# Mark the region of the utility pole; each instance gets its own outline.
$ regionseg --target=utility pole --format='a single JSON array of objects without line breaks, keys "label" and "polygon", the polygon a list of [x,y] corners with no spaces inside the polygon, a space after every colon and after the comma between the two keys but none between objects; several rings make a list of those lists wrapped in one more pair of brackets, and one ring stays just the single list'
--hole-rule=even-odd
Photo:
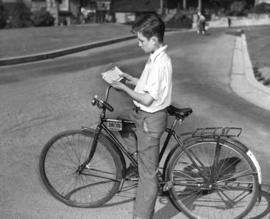
[{"label": "utility pole", "polygon": [[198,12],[201,12],[202,10],[202,0],[198,0]]},{"label": "utility pole", "polygon": [[186,10],[187,5],[186,2],[187,4],[186,0],[183,0],[183,9]]},{"label": "utility pole", "polygon": [[164,0],[160,0],[160,12],[162,16],[164,12]]}]

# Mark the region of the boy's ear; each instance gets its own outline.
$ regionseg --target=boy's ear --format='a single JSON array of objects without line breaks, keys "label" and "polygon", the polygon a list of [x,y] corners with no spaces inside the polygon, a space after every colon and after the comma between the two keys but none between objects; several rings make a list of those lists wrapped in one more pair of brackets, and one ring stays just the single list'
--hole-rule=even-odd
[{"label": "boy's ear", "polygon": [[156,36],[152,36],[151,39],[151,41],[155,44],[159,42],[157,37]]}]

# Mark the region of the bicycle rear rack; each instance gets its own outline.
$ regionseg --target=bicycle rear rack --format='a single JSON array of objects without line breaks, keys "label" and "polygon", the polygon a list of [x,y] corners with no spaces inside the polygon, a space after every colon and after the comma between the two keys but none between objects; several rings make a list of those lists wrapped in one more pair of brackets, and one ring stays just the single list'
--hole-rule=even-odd
[{"label": "bicycle rear rack", "polygon": [[242,129],[243,128],[233,127],[211,127],[207,128],[199,128],[195,130],[192,134],[192,137],[238,137],[241,135]]}]

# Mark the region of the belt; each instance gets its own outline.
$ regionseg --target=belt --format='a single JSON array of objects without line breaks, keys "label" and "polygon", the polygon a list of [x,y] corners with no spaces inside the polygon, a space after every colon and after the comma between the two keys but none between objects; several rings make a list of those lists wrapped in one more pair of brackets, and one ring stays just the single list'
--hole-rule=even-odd
[{"label": "belt", "polygon": [[134,106],[133,110],[137,113],[140,111],[144,111],[139,108],[141,107]]},{"label": "belt", "polygon": [[133,109],[136,113],[139,113],[140,111],[146,113],[151,114],[156,113],[161,111],[165,111],[166,109],[167,108],[160,110],[159,110],[155,112],[152,113],[148,112],[147,112],[143,110],[139,107],[138,106],[134,106]]}]

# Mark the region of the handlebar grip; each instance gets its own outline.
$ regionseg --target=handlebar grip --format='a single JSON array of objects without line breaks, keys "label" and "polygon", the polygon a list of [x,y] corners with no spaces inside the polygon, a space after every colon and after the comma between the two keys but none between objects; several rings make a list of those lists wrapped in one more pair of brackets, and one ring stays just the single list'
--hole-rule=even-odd
[{"label": "handlebar grip", "polygon": [[98,99],[98,98],[96,94],[91,102],[94,107],[97,103]]},{"label": "handlebar grip", "polygon": [[107,109],[111,112],[113,112],[114,109],[113,108],[110,104],[105,101],[101,100],[100,101],[105,107]]}]

